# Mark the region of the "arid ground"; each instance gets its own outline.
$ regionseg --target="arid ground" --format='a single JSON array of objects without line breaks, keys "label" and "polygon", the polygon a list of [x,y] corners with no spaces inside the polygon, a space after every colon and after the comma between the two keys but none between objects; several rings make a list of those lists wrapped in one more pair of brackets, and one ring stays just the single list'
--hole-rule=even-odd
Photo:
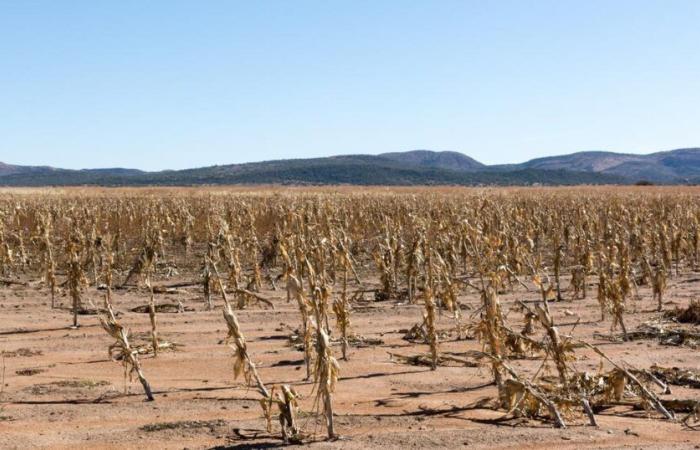
[{"label": "arid ground", "polygon": [[[0,415],[0,448],[269,448],[283,446],[276,419],[268,433],[256,390],[233,376],[233,350],[223,342],[227,334],[220,295],[214,294],[214,309],[208,311],[197,276],[183,274],[153,282],[156,287],[194,283],[156,294],[156,304],[181,304],[185,310],[157,313],[160,339],[177,344],[176,350],[141,356],[142,368],[154,391],[155,402],[146,401],[139,381],[125,380],[122,364],[109,358],[108,347],[115,341],[106,334],[94,313],[79,316],[80,327],[73,329],[70,297],[64,289],[54,310],[47,289],[35,276],[14,276],[0,283],[0,342],[3,386]],[[289,383],[301,395],[299,420],[309,445],[318,448],[655,448],[700,448],[700,432],[662,418],[657,412],[620,405],[597,412],[598,427],[592,427],[577,407],[565,414],[567,429],[556,429],[549,419],[519,418],[493,406],[497,393],[489,364],[460,364],[466,351],[484,349],[469,329],[460,337],[451,314],[443,310],[437,319],[441,353],[456,357],[432,371],[428,366],[407,363],[401,356],[426,355],[429,346],[403,339],[409,329],[422,320],[423,304],[410,304],[404,299],[376,300],[373,291],[380,287],[371,262],[357,267],[366,293],[352,305],[350,333],[354,338],[346,361],[340,359],[340,345],[334,341],[333,350],[340,363],[340,378],[333,398],[338,441],[325,441],[325,428],[305,366],[302,352],[289,340],[299,326],[299,309],[293,301],[289,303],[283,285],[276,290],[266,285],[259,294],[273,301],[274,309],[255,304],[236,312],[248,344],[248,351],[267,387]],[[594,276],[589,281],[586,298],[571,300],[568,275],[562,278],[563,300],[551,303],[553,318],[562,333],[598,346],[612,359],[642,370],[655,366],[700,369],[698,349],[688,345],[669,345],[656,339],[610,340],[610,320],[601,321]],[[120,322],[131,330],[133,342],[148,342],[150,327],[149,314],[131,310],[148,303],[149,291],[141,282],[113,292],[112,301]],[[700,295],[700,274],[685,266],[680,275],[669,280],[663,310],[684,307]],[[628,331],[645,322],[662,320],[648,286],[640,286],[625,314]],[[518,299],[530,304],[541,298],[531,282],[501,295],[503,313],[519,328],[522,315],[513,309]],[[476,290],[460,292],[462,323],[469,325],[478,316],[481,300]],[[571,364],[581,371],[597,372],[602,358],[581,347]],[[671,384],[671,394],[654,388],[661,399],[678,398],[700,400],[699,390]],[[516,366],[530,377],[539,370],[543,358],[519,358]],[[101,307],[105,291],[90,285],[83,294],[84,302]]]},{"label": "arid ground", "polygon": [[[206,448],[210,447],[267,448],[282,445],[277,434],[268,434],[255,391],[232,377],[232,349],[220,342],[227,334],[220,309],[207,312],[199,287],[177,289],[178,293],[158,295],[157,303],[182,303],[188,312],[157,315],[163,338],[181,345],[178,350],[142,358],[143,369],[154,388],[156,401],[146,402],[139,382],[128,382],[125,396],[122,365],[109,359],[106,351],[111,342],[94,315],[81,316],[79,329],[70,329],[71,316],[65,299],[63,309],[52,309],[47,294],[31,286],[4,286],[0,292],[0,313],[4,382],[0,445],[4,448],[50,447],[63,448]],[[343,439],[332,443],[323,442],[324,424],[313,419],[314,397],[305,376],[303,353],[290,346],[289,338],[298,319],[297,306],[287,302],[283,290],[264,293],[275,300],[275,309],[250,309],[237,312],[253,358],[259,365],[261,377],[269,384],[289,383],[302,395],[302,420],[307,430],[318,433],[317,447],[364,448],[373,447],[566,448],[598,447],[613,448],[687,448],[700,444],[698,433],[660,419],[656,413],[623,408],[599,414],[600,428],[592,428],[580,417],[564,431],[534,420],[497,422],[505,413],[481,404],[496,395],[489,367],[426,367],[395,363],[389,354],[414,355],[427,352],[427,347],[402,340],[407,330],[421,319],[422,306],[370,301],[352,310],[352,331],[369,341],[369,345],[350,348],[349,361],[341,361],[341,377],[335,396],[336,425]],[[609,333],[609,324],[599,322],[599,309],[593,295],[586,300],[565,301],[554,305],[555,319],[568,331],[581,318],[574,335],[600,346],[608,355],[645,369],[655,364],[699,369],[698,350],[645,340],[628,343],[615,343],[595,338],[594,333]],[[145,303],[149,293],[135,289],[114,292],[115,307],[134,334],[150,330],[149,315],[129,311]],[[668,306],[683,305],[700,293],[700,281],[692,274],[676,281],[670,290]],[[643,289],[630,325],[658,317],[650,300],[651,294]],[[482,347],[474,340],[459,340],[450,335],[441,344],[441,350],[458,353]],[[506,309],[514,298],[536,300],[537,294],[522,290],[503,299]],[[579,368],[595,371],[599,360],[591,355],[576,362]],[[673,387],[673,396],[698,399],[698,390]],[[478,295],[464,297],[465,316],[478,307]],[[453,330],[453,319],[443,314],[439,329]],[[104,293],[94,290],[88,294],[97,303]],[[535,370],[540,361],[532,361]]]}]

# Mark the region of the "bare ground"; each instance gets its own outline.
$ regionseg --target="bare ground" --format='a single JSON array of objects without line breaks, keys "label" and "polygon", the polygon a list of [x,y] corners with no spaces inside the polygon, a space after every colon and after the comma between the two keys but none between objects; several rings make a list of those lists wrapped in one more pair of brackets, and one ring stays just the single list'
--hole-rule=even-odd
[{"label": "bare ground", "polygon": [[[193,311],[157,315],[161,337],[182,345],[178,350],[141,358],[144,372],[154,388],[156,401],[146,402],[138,381],[124,383],[123,366],[107,358],[107,347],[112,343],[94,315],[80,316],[81,328],[72,329],[68,298],[62,296],[63,309],[52,309],[46,290],[31,282],[27,285],[0,286],[0,349],[4,350],[3,367],[4,381],[0,419],[0,448],[270,448],[282,446],[276,422],[272,433],[267,433],[256,391],[233,379],[231,349],[220,342],[227,334],[218,299],[216,310],[206,311],[199,287],[181,289],[175,294],[157,295],[157,303],[182,303]],[[577,410],[567,419],[568,429],[557,429],[545,420],[501,420],[506,412],[493,409],[490,402],[496,392],[488,367],[439,367],[435,372],[426,367],[393,363],[388,352],[411,356],[427,351],[427,346],[403,341],[403,332],[421,319],[422,306],[370,301],[352,313],[352,332],[367,338],[381,339],[381,345],[351,348],[348,362],[341,361],[341,377],[335,397],[336,427],[342,438],[333,442],[324,441],[325,427],[316,415],[312,384],[305,380],[303,353],[293,348],[287,339],[300,320],[295,304],[286,302],[284,291],[267,291],[263,294],[274,299],[276,310],[249,309],[237,311],[251,354],[266,385],[289,383],[303,396],[301,422],[312,446],[319,448],[424,448],[428,447],[471,448],[700,448],[700,433],[661,419],[655,412],[637,411],[622,406],[599,413],[599,428],[590,427]],[[594,333],[609,334],[609,322],[601,322],[593,286],[589,286],[589,294],[586,300],[565,301],[551,305],[563,333],[573,330],[575,337],[598,344],[609,356],[643,369],[655,364],[700,369],[697,349],[664,345],[650,339],[620,344],[595,337]],[[113,294],[120,321],[137,334],[150,330],[148,314],[130,312],[131,308],[147,303],[147,292],[133,288]],[[700,290],[697,274],[689,274],[670,280],[667,310],[697,297]],[[627,317],[628,328],[657,317],[649,290],[641,288],[640,297]],[[454,333],[441,343],[441,351],[462,352],[481,349],[477,340],[457,340]],[[597,371],[600,359],[579,349],[576,367],[581,370]],[[503,297],[505,312],[515,299],[535,299],[537,294],[520,289]],[[460,298],[465,305],[464,320],[477,308],[479,298],[474,294]],[[673,397],[700,399],[698,390],[673,386]],[[518,360],[512,364],[524,371],[535,371],[540,360]],[[454,327],[454,320],[446,313],[440,317],[440,328],[448,332]],[[100,305],[103,292],[90,289],[85,297]],[[519,327],[521,314],[512,311],[508,320]]]}]

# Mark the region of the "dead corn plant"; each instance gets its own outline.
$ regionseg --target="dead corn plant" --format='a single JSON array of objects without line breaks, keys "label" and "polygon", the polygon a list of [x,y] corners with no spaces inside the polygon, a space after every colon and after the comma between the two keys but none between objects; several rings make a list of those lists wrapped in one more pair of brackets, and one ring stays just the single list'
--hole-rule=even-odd
[{"label": "dead corn plant", "polygon": [[299,395],[287,385],[282,385],[279,392],[275,392],[275,386],[269,391],[260,377],[255,364],[249,355],[246,340],[241,330],[237,317],[231,308],[225,289],[216,266],[212,265],[217,284],[224,300],[223,315],[227,325],[228,331],[225,343],[234,343],[230,346],[234,351],[233,375],[235,380],[242,374],[248,386],[254,384],[261,396],[260,404],[268,425],[268,432],[271,432],[272,414],[272,406],[277,405],[279,412],[279,420],[284,442],[301,443],[301,432],[296,419],[296,412],[298,408],[298,401]]},{"label": "dead corn plant", "polygon": [[68,264],[68,283],[69,291],[72,301],[73,325],[74,329],[78,327],[78,316],[82,309],[82,288],[87,285],[87,280],[84,274],[79,254],[79,243],[73,240],[69,242],[68,249],[68,255],[69,259]]},{"label": "dead corn plant", "polygon": [[431,370],[436,370],[439,358],[439,339],[437,331],[437,324],[435,299],[433,294],[434,284],[432,249],[428,248],[424,248],[423,252],[425,255],[425,277],[424,294],[423,298],[424,302],[425,310],[423,315],[431,358]]},{"label": "dead corn plant", "polygon": [[334,425],[333,402],[333,396],[337,383],[340,370],[339,364],[332,354],[329,335],[320,325],[317,329],[316,344],[316,359],[314,373],[314,377],[315,389],[317,393],[316,399],[316,403],[321,405],[326,422],[327,434],[328,439],[333,439],[337,438]]},{"label": "dead corn plant", "polygon": [[51,305],[52,309],[56,307],[57,282],[55,274],[56,270],[56,265],[53,253],[53,246],[51,238],[52,228],[50,220],[45,216],[41,216],[41,242],[43,249],[44,281],[49,288],[51,299]]},{"label": "dead corn plant", "polygon": [[138,356],[138,350],[134,349],[129,340],[129,330],[124,328],[117,320],[112,307],[111,300],[111,295],[112,273],[111,267],[112,261],[112,255],[109,251],[106,275],[105,279],[107,286],[107,290],[104,303],[106,313],[98,316],[103,329],[116,341],[109,347],[108,352],[110,359],[121,362],[124,368],[124,372],[125,394],[127,387],[127,378],[131,379],[135,373],[143,388],[148,401],[153,401],[154,398],[151,387],[142,370]]},{"label": "dead corn plant", "polygon": [[142,371],[138,357],[138,351],[132,349],[129,339],[129,331],[121,326],[116,319],[110,305],[106,302],[105,307],[108,312],[107,316],[100,316],[99,318],[103,328],[116,342],[110,347],[109,352],[110,358],[115,361],[121,361],[124,367],[125,383],[128,376],[129,380],[135,373],[143,387],[146,396],[149,401],[153,401],[154,399],[150,385]]},{"label": "dead corn plant", "polygon": [[342,284],[340,297],[335,299],[333,303],[333,308],[336,318],[337,325],[340,332],[341,340],[342,360],[347,361],[348,359],[347,353],[348,349],[348,330],[350,326],[350,308],[348,296],[348,278],[350,269],[354,272],[352,263],[352,259],[348,249],[348,242],[347,237],[343,236],[343,241],[339,243],[338,248],[339,257],[342,268]]},{"label": "dead corn plant", "polygon": [[653,274],[652,283],[653,296],[656,301],[657,299],[657,311],[663,311],[663,294],[665,293],[667,286],[667,273],[666,269],[663,264],[657,264]]}]

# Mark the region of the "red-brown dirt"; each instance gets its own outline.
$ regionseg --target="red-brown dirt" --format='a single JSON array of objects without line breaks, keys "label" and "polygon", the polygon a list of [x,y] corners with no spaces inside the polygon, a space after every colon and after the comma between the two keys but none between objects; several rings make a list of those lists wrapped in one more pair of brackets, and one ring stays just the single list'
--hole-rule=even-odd
[{"label": "red-brown dirt", "polygon": [[[122,366],[107,357],[107,348],[112,342],[94,315],[81,316],[79,329],[70,329],[69,298],[62,298],[62,309],[52,309],[47,292],[31,281],[28,286],[14,285],[0,287],[0,346],[4,352],[0,448],[50,447],[55,448],[268,448],[282,445],[276,422],[272,434],[267,432],[255,390],[232,378],[232,350],[220,342],[227,334],[218,298],[216,310],[206,311],[200,287],[179,289],[177,294],[157,295],[157,303],[181,301],[191,312],[158,315],[161,337],[181,345],[179,350],[141,358],[143,369],[155,392],[155,402],[146,402],[138,381],[128,382],[125,396]],[[549,421],[523,420],[498,421],[505,413],[488,405],[497,393],[488,367],[440,367],[436,370],[393,362],[389,354],[415,355],[428,350],[427,346],[403,341],[403,332],[421,319],[422,306],[370,301],[352,311],[352,332],[367,338],[381,339],[382,344],[350,349],[348,361],[340,361],[341,375],[333,403],[340,440],[326,443],[324,423],[312,414],[315,408],[312,384],[304,379],[303,353],[290,346],[288,337],[299,324],[298,311],[281,290],[263,292],[274,300],[275,310],[250,309],[237,311],[251,356],[258,364],[261,377],[268,386],[288,382],[303,396],[301,422],[315,448],[414,448],[439,447],[460,448],[700,448],[700,433],[662,419],[657,413],[618,407],[599,414],[599,428],[590,427],[578,411],[567,419],[568,429],[555,429]],[[563,331],[601,347],[610,357],[642,369],[655,364],[700,369],[697,349],[663,345],[650,339],[616,344],[593,335],[609,333],[609,322],[599,322],[599,310],[591,284],[588,299],[552,303],[555,320]],[[121,322],[135,333],[146,333],[150,328],[148,314],[130,312],[131,308],[148,302],[146,289],[115,290],[113,301]],[[670,280],[666,308],[686,304],[700,292],[697,274],[690,273]],[[649,289],[643,288],[632,312],[627,315],[628,328],[658,316]],[[476,340],[456,340],[454,335],[441,342],[440,351],[462,352],[481,349]],[[600,358],[578,349],[577,369],[597,371]],[[517,287],[516,292],[501,297],[507,312],[515,299],[534,300],[538,294]],[[479,305],[477,294],[461,297],[465,322]],[[697,390],[674,387],[672,397],[700,399]],[[455,321],[446,313],[439,318],[439,329],[450,331]],[[541,364],[540,360],[518,361],[518,367],[533,372]],[[90,288],[85,297],[100,305],[103,292]]]}]

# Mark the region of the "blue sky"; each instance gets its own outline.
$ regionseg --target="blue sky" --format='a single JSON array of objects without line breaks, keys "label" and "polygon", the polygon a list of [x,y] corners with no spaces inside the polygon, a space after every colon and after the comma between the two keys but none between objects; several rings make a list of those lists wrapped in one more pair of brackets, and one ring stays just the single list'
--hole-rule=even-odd
[{"label": "blue sky", "polygon": [[42,164],[71,168],[123,166],[147,169],[171,169],[272,159],[424,149],[460,151],[486,163],[518,162],[541,156],[595,149],[639,153],[700,145],[700,1],[588,0],[441,1],[437,0],[367,1],[160,1],[0,0],[0,161],[17,164]]}]

